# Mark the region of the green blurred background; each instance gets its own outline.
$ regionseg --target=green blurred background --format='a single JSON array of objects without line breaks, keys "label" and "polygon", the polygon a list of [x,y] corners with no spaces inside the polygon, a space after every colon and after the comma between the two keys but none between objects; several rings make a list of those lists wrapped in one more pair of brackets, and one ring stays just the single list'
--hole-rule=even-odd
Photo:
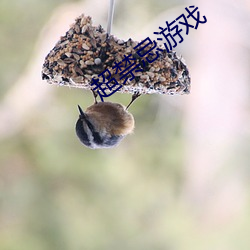
[{"label": "green blurred background", "polygon": [[[102,24],[105,28],[109,1],[25,0],[1,0],[0,5],[0,194],[0,250],[108,250],[112,249],[159,250],[250,250],[250,188],[249,184],[250,170],[250,117],[249,79],[250,53],[250,1],[193,1],[137,0],[117,1],[114,20],[113,34],[124,39],[131,38],[139,40],[149,36],[167,21],[173,20],[184,12],[185,6],[198,5],[201,15],[207,16],[208,22],[191,31],[176,48],[177,54],[182,54],[190,70],[192,81],[192,90],[189,96],[169,96],[149,95],[140,97],[130,109],[136,120],[135,134],[129,136],[115,149],[91,150],[82,146],[75,135],[74,127],[77,117],[77,103],[86,108],[94,102],[90,91],[53,86],[41,81],[41,70],[43,59],[58,39],[80,13],[91,15],[95,24]],[[108,99],[126,105],[132,96],[116,94]]]}]

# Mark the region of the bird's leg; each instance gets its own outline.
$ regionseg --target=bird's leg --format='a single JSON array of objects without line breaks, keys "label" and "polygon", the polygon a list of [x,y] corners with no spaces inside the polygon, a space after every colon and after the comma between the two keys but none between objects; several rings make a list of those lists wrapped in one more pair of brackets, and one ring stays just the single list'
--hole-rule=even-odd
[{"label": "bird's leg", "polygon": [[141,95],[139,92],[135,92],[132,96],[132,98],[129,104],[127,105],[126,110],[130,107],[133,102]]},{"label": "bird's leg", "polygon": [[94,104],[95,104],[99,103],[97,102],[97,98],[98,94],[92,89],[90,90],[92,91],[94,98],[94,102],[95,100]]}]

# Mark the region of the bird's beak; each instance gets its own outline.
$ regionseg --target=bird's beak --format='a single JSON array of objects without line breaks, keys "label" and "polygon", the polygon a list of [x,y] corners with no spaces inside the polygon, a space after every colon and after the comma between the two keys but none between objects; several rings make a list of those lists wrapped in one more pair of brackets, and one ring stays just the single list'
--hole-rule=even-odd
[{"label": "bird's beak", "polygon": [[86,118],[85,114],[79,105],[78,104],[78,109],[80,114],[80,118]]}]

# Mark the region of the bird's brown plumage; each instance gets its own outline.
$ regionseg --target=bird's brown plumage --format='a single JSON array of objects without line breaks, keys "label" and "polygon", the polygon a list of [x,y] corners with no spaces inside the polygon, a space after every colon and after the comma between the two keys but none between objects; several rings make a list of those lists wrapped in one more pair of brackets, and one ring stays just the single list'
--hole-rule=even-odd
[{"label": "bird's brown plumage", "polygon": [[112,135],[126,135],[132,133],[134,128],[134,119],[132,115],[127,111],[123,105],[117,103],[105,102],[100,102],[91,106],[86,109],[85,113],[98,131],[103,131],[105,130]]}]

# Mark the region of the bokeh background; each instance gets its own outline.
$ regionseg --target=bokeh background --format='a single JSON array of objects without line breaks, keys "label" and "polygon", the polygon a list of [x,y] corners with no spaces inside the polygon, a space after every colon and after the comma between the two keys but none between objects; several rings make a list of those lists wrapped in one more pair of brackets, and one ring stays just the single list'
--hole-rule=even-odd
[{"label": "bokeh background", "polygon": [[[126,138],[116,149],[91,150],[82,146],[75,135],[74,128],[78,114],[76,106],[87,107],[93,103],[92,94],[88,91],[64,87],[51,86],[41,80],[41,69],[44,58],[60,36],[64,34],[76,17],[82,13],[91,15],[96,25],[101,24],[106,27],[109,0],[87,0],[83,1],[57,0],[1,0],[0,5],[0,250],[107,250],[113,249],[126,250],[223,250],[250,250],[250,90],[249,86],[250,48],[250,0],[196,0],[192,1],[174,0],[116,0],[113,34],[123,39],[133,38],[139,40],[148,36],[155,38],[152,33],[167,22],[173,20],[185,11],[185,7],[192,5],[198,6],[201,16],[205,15],[208,21],[184,36],[184,42],[176,47],[176,51],[184,57],[192,76],[192,90],[189,96],[171,96],[149,95],[140,97],[130,109],[136,119],[136,128],[134,134]],[[126,105],[131,97],[125,94],[116,94],[108,99]]]}]

